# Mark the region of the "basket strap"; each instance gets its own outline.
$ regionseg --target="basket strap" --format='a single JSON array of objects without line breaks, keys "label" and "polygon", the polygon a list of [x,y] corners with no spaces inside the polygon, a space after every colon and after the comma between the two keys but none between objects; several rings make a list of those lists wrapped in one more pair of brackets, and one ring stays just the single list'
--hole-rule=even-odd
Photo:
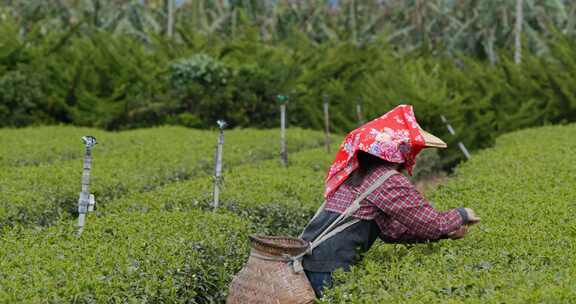
[{"label": "basket strap", "polygon": [[389,178],[393,175],[399,173],[395,170],[390,170],[380,177],[361,194],[354,201],[350,206],[319,235],[315,239],[310,242],[310,248],[305,252],[311,253],[313,249],[317,247],[322,243],[347,228],[359,222],[359,219],[355,219],[342,225],[341,224],[347,219],[353,215],[360,207],[360,203],[369,195],[376,189],[382,185]]},{"label": "basket strap", "polygon": [[324,200],[320,207],[319,207],[314,215],[310,221],[311,222],[319,215],[324,208],[326,204],[326,200]]},{"label": "basket strap", "polygon": [[355,224],[361,221],[361,220],[356,218],[352,220],[340,225],[336,227],[328,233],[326,234],[320,239],[315,240],[314,242],[310,244],[308,251],[311,252],[322,243],[326,240],[327,240],[336,235],[342,231]]},{"label": "basket strap", "polygon": [[[326,200],[324,200],[320,207],[317,210],[314,215],[309,222],[310,223],[315,219],[317,218],[320,213],[324,210],[326,204]],[[308,226],[309,225],[307,225],[299,236],[298,238],[302,239],[304,232]]]}]

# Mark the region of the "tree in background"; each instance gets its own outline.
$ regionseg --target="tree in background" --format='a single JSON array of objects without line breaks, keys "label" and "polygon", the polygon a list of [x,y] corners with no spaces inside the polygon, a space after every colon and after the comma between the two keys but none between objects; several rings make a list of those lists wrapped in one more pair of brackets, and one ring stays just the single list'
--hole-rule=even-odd
[{"label": "tree in background", "polygon": [[[117,33],[127,33],[147,40],[151,35],[164,33],[179,39],[190,32],[233,38],[246,27],[255,28],[261,40],[273,42],[286,41],[296,31],[303,33],[314,42],[319,43],[330,41],[350,41],[361,44],[374,43],[380,36],[403,52],[412,52],[424,48],[436,53],[458,54],[462,52],[495,62],[497,58],[496,49],[511,48],[517,40],[515,33],[519,25],[524,28],[526,48],[535,53],[542,54],[547,52],[547,39],[556,29],[566,35],[575,36],[576,2],[563,0],[547,1],[525,0],[508,0],[468,1],[446,0],[369,1],[347,0],[332,1],[320,0],[301,1],[285,0],[217,0],[125,0],[121,1],[103,0],[73,0],[19,1],[1,0],[0,5],[17,19],[24,34],[34,22],[43,24],[45,30],[67,29],[81,22],[87,27],[94,27]],[[524,10],[523,18],[515,19],[518,3]]]}]

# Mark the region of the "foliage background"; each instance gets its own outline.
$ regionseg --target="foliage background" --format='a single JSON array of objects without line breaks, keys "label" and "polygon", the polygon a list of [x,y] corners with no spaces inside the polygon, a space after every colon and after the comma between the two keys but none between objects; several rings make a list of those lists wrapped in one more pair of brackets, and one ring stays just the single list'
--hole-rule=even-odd
[{"label": "foliage background", "polygon": [[[2,0],[0,9],[0,127],[18,127],[42,124],[70,124],[115,130],[170,124],[204,128],[211,127],[216,119],[224,118],[234,127],[272,127],[278,124],[275,96],[280,93],[290,95],[289,124],[320,130],[323,126],[322,102],[325,95],[330,102],[333,131],[343,133],[357,125],[356,103],[363,102],[365,118],[374,118],[399,103],[412,103],[421,124],[453,144],[461,140],[472,150],[492,145],[499,134],[530,126],[571,122],[576,119],[575,76],[576,45],[574,41],[576,4],[570,1],[524,1],[522,64],[513,62],[515,1],[456,1],[452,0],[376,1],[345,0],[337,1],[247,1],[176,1],[171,15],[167,1],[54,0],[50,1],[16,1]],[[449,136],[440,119],[441,114],[447,116],[458,132],[457,138]],[[441,155],[445,166],[457,162],[460,155],[455,149]]]}]

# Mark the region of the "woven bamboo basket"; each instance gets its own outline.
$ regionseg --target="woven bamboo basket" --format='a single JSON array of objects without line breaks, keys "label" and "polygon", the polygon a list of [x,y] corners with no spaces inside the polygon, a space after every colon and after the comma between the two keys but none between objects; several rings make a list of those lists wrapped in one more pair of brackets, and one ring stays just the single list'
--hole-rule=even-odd
[{"label": "woven bamboo basket", "polygon": [[251,246],[251,254],[245,266],[234,278],[230,286],[227,304],[244,304],[248,303],[261,304],[309,304],[315,302],[315,294],[306,276],[303,271],[296,273],[286,257],[291,256],[296,256],[304,252],[308,246],[308,242],[304,240],[290,237],[258,236],[250,236]]}]

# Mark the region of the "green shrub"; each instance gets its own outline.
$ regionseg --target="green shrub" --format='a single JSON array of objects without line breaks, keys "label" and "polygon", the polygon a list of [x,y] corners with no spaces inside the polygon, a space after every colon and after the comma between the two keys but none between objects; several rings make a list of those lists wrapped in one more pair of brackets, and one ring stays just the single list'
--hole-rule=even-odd
[{"label": "green shrub", "polygon": [[153,212],[145,214],[132,213],[116,214],[103,217],[92,216],[81,238],[74,237],[74,226],[69,223],[64,223],[42,230],[13,229],[0,237],[0,302],[7,303],[211,303],[224,301],[231,275],[239,270],[247,257],[248,249],[247,236],[249,232],[247,224],[234,216],[204,213],[197,211],[184,212]]},{"label": "green shrub", "polygon": [[226,84],[230,75],[230,71],[220,62],[205,54],[197,54],[188,59],[182,59],[177,61],[170,65],[169,70],[169,82],[173,88],[185,94],[190,94],[191,87],[195,84],[199,84],[207,87],[222,85]]},{"label": "green shrub", "polygon": [[49,123],[53,123],[59,119],[55,117],[60,109],[56,109],[63,106],[58,104],[51,104],[47,101],[47,97],[44,93],[41,83],[42,79],[36,74],[26,71],[17,70],[15,71],[10,71],[3,75],[0,75],[0,127],[13,126],[20,127],[34,124]]},{"label": "green shrub", "polygon": [[[193,130],[175,127],[160,128],[117,133],[103,133],[93,153],[93,169],[91,175],[91,192],[95,194],[98,202],[103,204],[126,193],[148,191],[168,183],[209,174],[213,171],[213,159],[217,137],[216,132]],[[3,168],[0,172],[0,227],[15,224],[13,223],[48,225],[59,218],[75,215],[82,171],[81,159],[69,160],[32,166]],[[231,130],[226,132],[224,156],[225,166],[231,166],[272,158],[278,156],[279,136],[278,130]],[[288,150],[292,152],[318,146],[322,141],[322,133],[291,128],[287,133]],[[82,157],[83,151],[79,141],[77,151],[78,157]],[[17,145],[13,149],[29,149],[30,145]],[[107,151],[105,155],[101,155],[100,151]]]},{"label": "green shrub", "polygon": [[[82,158],[82,143],[80,139],[82,136],[90,134],[100,139],[106,133],[102,131],[94,129],[74,127],[54,126],[47,127],[31,127],[15,129],[2,129],[0,132],[0,161],[0,168],[7,167],[13,167],[46,164],[59,161]],[[100,151],[100,154],[105,154],[110,151]]]},{"label": "green shrub", "polygon": [[[223,173],[224,179],[221,187],[220,208],[250,221],[259,233],[274,235],[298,235],[319,206],[323,199],[324,179],[326,170],[332,159],[332,155],[327,154],[323,148],[319,148],[291,154],[289,167],[283,167],[278,160],[270,160],[253,164],[231,167]],[[206,176],[171,184],[146,193],[134,193],[108,203],[97,211],[102,214],[122,212],[181,211],[200,208],[206,210],[212,210],[213,188],[213,179]]]},{"label": "green shrub", "polygon": [[[284,169],[276,159],[246,164],[246,145],[229,143],[258,140],[257,147],[274,145],[256,137],[269,131],[243,130],[233,141],[228,131],[225,155],[237,155],[226,160],[219,214],[209,214],[213,178],[198,173],[189,180],[167,183],[166,176],[146,192],[128,190],[121,197],[104,201],[95,213],[90,215],[82,239],[74,237],[73,221],[64,220],[48,228],[27,228],[19,226],[3,230],[0,242],[0,302],[97,302],[156,302],[219,303],[224,301],[230,277],[245,263],[250,232],[297,235],[321,203],[325,171],[333,157],[320,148],[290,154],[290,166]],[[468,237],[462,240],[408,246],[377,244],[351,272],[336,274],[336,288],[328,291],[324,303],[430,302],[511,303],[571,303],[576,296],[572,280],[576,274],[574,250],[576,194],[573,187],[576,175],[573,171],[575,141],[571,141],[576,125],[528,129],[500,137],[495,148],[474,154],[472,159],[457,169],[455,178],[430,196],[439,209],[464,205],[474,208],[484,221],[472,228]],[[192,149],[168,144],[172,138],[165,131],[179,138],[190,137],[191,130],[165,128],[154,130],[142,130],[116,134],[121,137],[136,131],[157,141],[154,147],[144,139],[133,135],[131,144],[140,144],[137,149],[157,149],[157,153],[182,149],[189,153]],[[56,189],[42,189],[49,197],[56,196],[66,187],[56,175],[50,185]],[[319,138],[304,139],[297,136],[311,136],[306,132],[297,132],[293,141],[299,145]],[[141,186],[139,179],[130,179],[133,169],[120,178]],[[24,209],[30,204],[23,201],[6,210]],[[68,161],[57,161],[52,165],[60,167]],[[41,212],[54,212],[59,209],[44,208]],[[195,131],[202,139],[205,132]],[[208,137],[214,145],[214,133]],[[162,158],[162,166],[171,164]],[[42,167],[27,166],[21,170]],[[74,201],[77,194],[70,192]]]}]

